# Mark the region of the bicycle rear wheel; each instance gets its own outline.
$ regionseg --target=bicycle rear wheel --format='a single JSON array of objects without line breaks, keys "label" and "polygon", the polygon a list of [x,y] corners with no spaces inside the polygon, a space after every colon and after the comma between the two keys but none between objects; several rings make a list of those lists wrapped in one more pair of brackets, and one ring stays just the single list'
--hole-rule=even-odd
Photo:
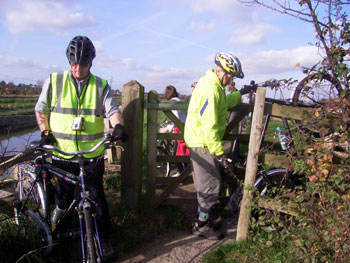
[{"label": "bicycle rear wheel", "polygon": [[43,254],[46,255],[50,254],[52,252],[53,244],[52,235],[50,230],[48,226],[35,211],[29,209],[23,210],[21,212],[15,209],[15,215],[16,223],[19,225],[21,233],[29,239],[34,249],[40,249]]},{"label": "bicycle rear wheel", "polygon": [[20,164],[19,167],[18,180],[15,191],[15,198],[20,201],[22,206],[25,206],[25,209],[33,210],[35,212],[43,219],[49,219],[49,210],[47,197],[44,188],[43,183],[39,180],[35,181],[37,176],[34,172],[34,166],[27,164]]},{"label": "bicycle rear wheel", "polygon": [[[327,74],[322,76],[317,73],[314,73],[304,78],[297,86],[294,90],[292,94],[292,104],[297,107],[324,107],[328,103],[339,96],[341,89],[338,85],[334,85],[332,81],[331,76]],[[307,118],[303,120],[293,120],[299,132],[308,135],[314,135],[315,137],[319,137],[319,132],[320,128],[315,121],[312,120],[312,118]]]}]

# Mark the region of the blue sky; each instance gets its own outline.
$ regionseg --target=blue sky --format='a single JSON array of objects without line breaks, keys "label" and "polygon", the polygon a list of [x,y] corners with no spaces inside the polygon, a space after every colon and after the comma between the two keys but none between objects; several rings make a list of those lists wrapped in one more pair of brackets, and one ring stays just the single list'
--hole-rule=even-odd
[{"label": "blue sky", "polygon": [[92,73],[108,80],[113,89],[119,89],[130,80],[136,80],[144,86],[146,91],[155,90],[162,93],[166,85],[173,84],[181,94],[191,94],[191,83],[197,80],[210,68],[214,67],[214,56],[217,51],[231,52],[241,60],[245,78],[236,81],[238,88],[254,79],[258,82],[270,79],[287,79],[291,77],[300,80],[303,76],[297,62],[304,66],[311,66],[319,60],[317,49],[308,44],[315,42],[315,34],[312,25],[291,17],[279,14],[258,6],[247,6],[235,0],[101,0],[97,1],[87,0],[0,0],[0,80],[11,81],[15,83],[35,84],[39,80],[45,80],[51,72],[67,70],[69,66],[65,54],[66,45],[75,35],[86,35],[93,41],[97,50],[97,56],[93,62]]}]

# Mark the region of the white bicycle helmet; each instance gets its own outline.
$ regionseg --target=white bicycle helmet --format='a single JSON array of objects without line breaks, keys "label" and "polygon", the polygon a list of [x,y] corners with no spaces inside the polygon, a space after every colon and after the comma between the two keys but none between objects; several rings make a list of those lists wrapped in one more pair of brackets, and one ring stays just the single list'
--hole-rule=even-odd
[{"label": "white bicycle helmet", "polygon": [[222,68],[225,72],[229,74],[233,74],[235,77],[243,79],[244,77],[244,73],[243,73],[241,64],[238,58],[229,53],[218,52],[215,57],[215,64]]}]

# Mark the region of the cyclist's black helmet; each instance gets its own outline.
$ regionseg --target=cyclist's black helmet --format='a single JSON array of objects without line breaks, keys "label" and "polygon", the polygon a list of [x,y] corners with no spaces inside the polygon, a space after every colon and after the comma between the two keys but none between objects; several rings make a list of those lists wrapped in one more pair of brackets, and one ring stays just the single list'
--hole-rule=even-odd
[{"label": "cyclist's black helmet", "polygon": [[69,62],[72,62],[78,64],[90,64],[95,57],[96,55],[95,48],[92,42],[88,37],[84,36],[75,36],[70,42],[66,50],[66,55],[68,59]]}]

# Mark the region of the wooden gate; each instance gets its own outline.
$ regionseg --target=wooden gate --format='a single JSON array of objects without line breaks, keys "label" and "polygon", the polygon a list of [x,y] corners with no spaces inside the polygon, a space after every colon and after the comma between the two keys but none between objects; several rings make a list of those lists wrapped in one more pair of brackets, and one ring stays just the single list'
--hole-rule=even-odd
[{"label": "wooden gate", "polygon": [[[128,204],[135,205],[138,198],[141,194],[142,190],[141,184],[142,180],[142,175],[146,175],[146,193],[151,197],[155,196],[160,197],[160,201],[164,200],[177,188],[180,183],[184,181],[189,177],[191,172],[190,165],[183,171],[179,177],[162,177],[156,176],[156,166],[157,162],[184,162],[189,163],[189,156],[157,156],[157,139],[176,140],[183,139],[184,124],[179,121],[171,111],[174,110],[187,110],[188,106],[188,102],[172,102],[160,100],[157,91],[151,91],[145,96],[143,86],[135,81],[131,81],[123,86],[122,97],[122,112],[126,128],[130,135],[130,139],[125,146],[126,150],[122,156],[122,192],[123,198]],[[235,112],[235,116],[228,124],[223,140],[231,142],[238,137],[241,144],[249,144],[249,134],[238,134],[235,130],[240,122],[249,112],[253,112],[253,105],[241,103],[234,108],[229,110]],[[277,117],[300,120],[308,116],[308,110],[294,107],[268,103],[264,104],[264,115],[269,115]],[[168,133],[158,133],[158,111],[163,111],[166,116],[183,132],[178,134]],[[259,162],[267,164],[276,167],[286,167],[290,164],[290,160],[286,156],[266,153],[259,157]],[[160,192],[156,186],[161,184],[168,186]],[[245,170],[236,172],[244,176]],[[146,168],[142,168],[142,163],[146,164]],[[145,142],[143,136],[146,132]],[[144,119],[146,123],[144,126]],[[142,151],[146,148],[145,152]]]}]

